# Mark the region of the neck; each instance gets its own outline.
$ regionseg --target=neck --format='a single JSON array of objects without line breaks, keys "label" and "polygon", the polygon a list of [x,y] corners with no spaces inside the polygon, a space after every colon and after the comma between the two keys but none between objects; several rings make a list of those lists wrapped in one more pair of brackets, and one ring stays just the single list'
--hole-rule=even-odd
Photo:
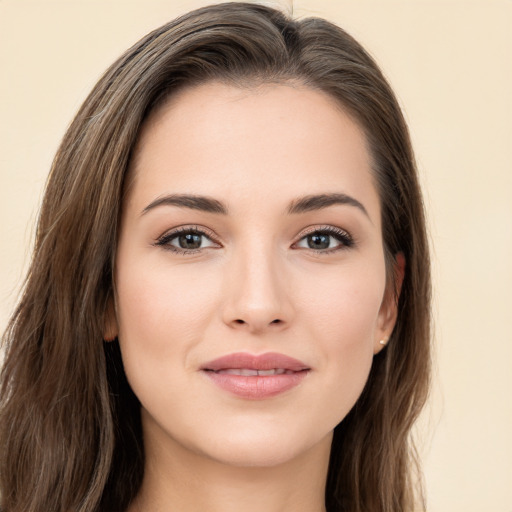
[{"label": "neck", "polygon": [[311,448],[291,460],[275,465],[263,467],[248,467],[232,466],[192,452],[177,443],[172,443],[166,447],[145,443],[146,457],[145,474],[141,490],[128,512],[169,512],[179,510],[183,512],[197,512],[207,510],[211,512],[260,512],[264,510],[268,512],[325,512],[325,490],[331,441],[332,437],[328,436]]}]

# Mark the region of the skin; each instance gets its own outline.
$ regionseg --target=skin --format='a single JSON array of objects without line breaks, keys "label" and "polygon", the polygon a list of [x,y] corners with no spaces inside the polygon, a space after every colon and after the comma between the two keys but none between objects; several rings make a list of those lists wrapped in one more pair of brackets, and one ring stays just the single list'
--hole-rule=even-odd
[{"label": "skin", "polygon": [[[141,405],[147,465],[142,489],[131,510],[171,511],[324,511],[324,490],[332,432],[356,402],[366,382],[373,357],[383,346],[378,342],[391,333],[396,317],[396,301],[386,288],[386,273],[381,229],[379,197],[372,178],[371,163],[362,131],[329,95],[295,84],[268,85],[241,89],[218,83],[210,83],[181,91],[150,117],[143,127],[131,167],[132,181],[124,204],[116,264],[116,304],[104,336],[118,336],[127,377]],[[298,386],[276,396],[260,400],[243,399],[217,387],[200,369],[205,362],[235,352],[258,354],[274,351],[304,361],[311,370]],[[188,194],[212,197],[227,207],[226,215],[166,204],[144,209],[167,194]],[[308,195],[331,193],[346,194],[363,205],[339,204],[300,213],[287,213],[291,202]],[[180,238],[168,236],[176,228],[205,230],[199,251],[174,252],[180,245]],[[333,228],[349,234],[350,241],[326,234],[327,248],[310,248],[311,233]]]}]

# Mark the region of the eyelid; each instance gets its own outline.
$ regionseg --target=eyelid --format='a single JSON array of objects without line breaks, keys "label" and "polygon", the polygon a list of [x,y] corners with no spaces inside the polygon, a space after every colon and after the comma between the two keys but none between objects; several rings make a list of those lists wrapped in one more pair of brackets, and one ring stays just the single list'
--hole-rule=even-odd
[{"label": "eyelid", "polygon": [[[153,245],[157,246],[169,251],[181,254],[188,255],[204,251],[205,249],[222,247],[216,234],[211,230],[203,226],[195,225],[181,225],[168,230],[158,237]],[[296,249],[305,250],[318,255],[323,255],[349,249],[355,245],[355,241],[352,235],[346,230],[336,226],[328,225],[318,225],[305,228],[296,238],[296,240],[291,247]],[[168,243],[183,233],[190,233],[192,232],[208,238],[212,242],[213,246],[202,247],[195,249],[185,249],[174,246]],[[302,247],[297,247],[297,244],[309,235],[316,233],[326,234],[335,238],[340,243],[334,247],[325,249],[317,249]]]},{"label": "eyelid", "polygon": [[216,239],[217,237],[215,233],[210,229],[204,226],[196,224],[183,224],[166,230],[162,234],[157,237],[157,240],[161,239],[167,236],[193,231],[198,233],[203,234],[209,238]]},{"label": "eyelid", "polygon": [[181,234],[193,232],[208,238],[216,247],[221,247],[221,244],[218,240],[218,238],[213,231],[203,226],[195,225],[182,225],[170,229],[164,232],[162,235],[158,236],[153,245],[157,246],[169,251],[181,254],[193,254],[204,250],[213,246],[211,246],[195,249],[184,249],[171,245],[169,242]]},{"label": "eyelid", "polygon": [[355,245],[354,237],[346,230],[333,225],[320,225],[316,226],[311,226],[307,228],[298,235],[295,242],[292,245],[292,247],[297,245],[301,241],[309,235],[316,233],[326,234],[332,236],[338,240],[339,244],[340,245],[330,248],[325,249],[299,248],[300,249],[308,250],[316,254],[327,254],[348,249]]}]

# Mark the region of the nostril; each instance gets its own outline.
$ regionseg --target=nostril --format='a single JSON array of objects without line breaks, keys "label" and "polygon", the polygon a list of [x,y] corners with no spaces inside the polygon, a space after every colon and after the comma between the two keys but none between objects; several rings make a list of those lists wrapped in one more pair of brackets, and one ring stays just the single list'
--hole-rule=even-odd
[{"label": "nostril", "polygon": [[271,324],[277,324],[283,322],[279,319],[276,319],[272,321]]},{"label": "nostril", "polygon": [[237,319],[234,321],[238,324],[245,324],[245,321],[241,319]]}]

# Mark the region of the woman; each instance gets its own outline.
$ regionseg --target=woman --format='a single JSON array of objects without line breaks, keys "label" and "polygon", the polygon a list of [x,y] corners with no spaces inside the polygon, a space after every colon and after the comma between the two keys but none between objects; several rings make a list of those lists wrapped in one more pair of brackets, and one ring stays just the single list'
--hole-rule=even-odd
[{"label": "woman", "polygon": [[403,511],[415,508],[414,454],[409,431],[426,398],[429,373],[429,263],[422,204],[408,132],[394,95],[373,60],[348,34],[322,19],[295,21],[266,6],[230,3],[199,9],[151,33],[124,54],[102,77],[73,121],[54,160],[41,211],[33,260],[22,299],[5,334],[6,357],[2,375],[0,430],[0,488],[3,511],[91,511],[184,510]]}]

